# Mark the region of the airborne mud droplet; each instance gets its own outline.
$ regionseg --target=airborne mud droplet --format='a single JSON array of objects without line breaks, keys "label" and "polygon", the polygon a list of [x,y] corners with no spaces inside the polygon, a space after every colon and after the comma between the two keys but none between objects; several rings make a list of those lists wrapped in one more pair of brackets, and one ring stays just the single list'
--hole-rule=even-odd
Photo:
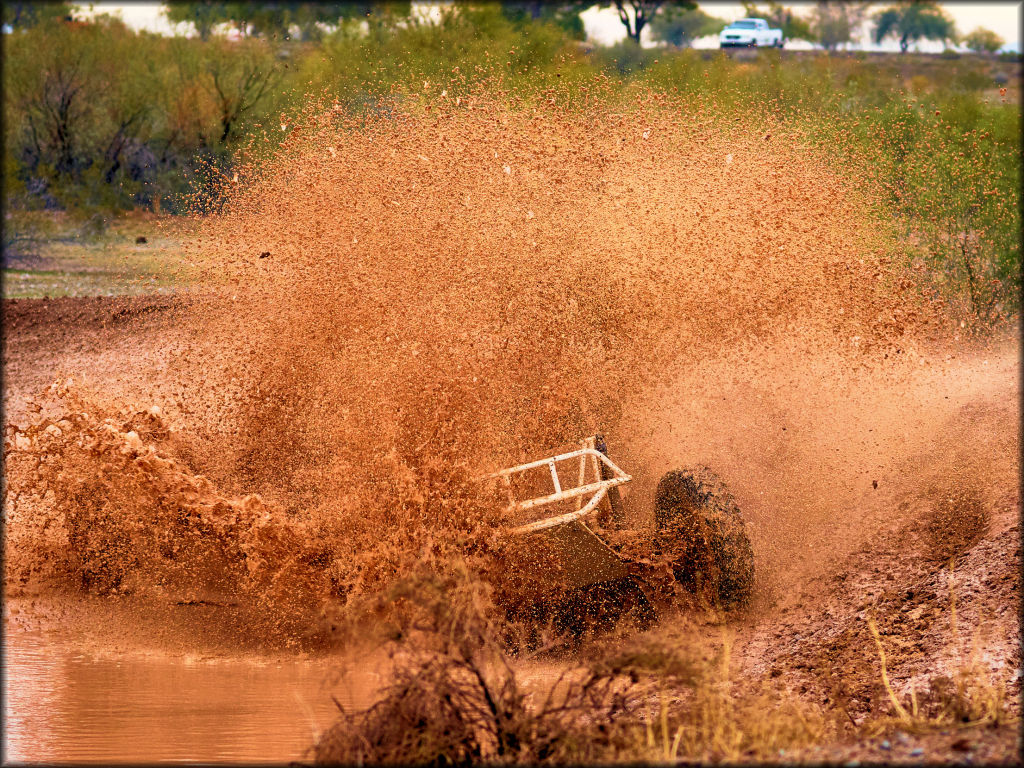
[{"label": "airborne mud droplet", "polygon": [[[9,432],[12,542],[29,546],[16,530],[48,531],[32,543],[32,555],[8,562],[8,579],[63,572],[91,591],[170,591],[183,600],[213,599],[181,591],[201,576],[221,593],[248,594],[270,606],[334,606],[385,586],[415,562],[459,554],[482,568],[507,551],[498,501],[482,496],[471,478],[604,432],[641,477],[661,456],[748,455],[775,412],[810,389],[839,401],[859,370],[879,381],[898,380],[929,344],[934,315],[902,263],[868,189],[779,125],[726,121],[662,94],[640,93],[627,107],[592,85],[582,106],[556,91],[533,106],[513,109],[486,87],[450,98],[434,83],[426,92],[365,115],[328,102],[311,105],[268,161],[239,170],[221,212],[205,219],[187,251],[197,290],[180,312],[181,338],[162,352],[157,382],[142,374],[123,392],[53,390],[49,404],[58,433],[37,427]],[[812,454],[772,442],[760,454],[781,470],[815,476]],[[729,406],[736,417],[716,422],[710,397]],[[137,416],[154,403],[165,410],[161,418]],[[695,438],[681,451],[672,429]],[[755,559],[772,554],[755,540]]]}]

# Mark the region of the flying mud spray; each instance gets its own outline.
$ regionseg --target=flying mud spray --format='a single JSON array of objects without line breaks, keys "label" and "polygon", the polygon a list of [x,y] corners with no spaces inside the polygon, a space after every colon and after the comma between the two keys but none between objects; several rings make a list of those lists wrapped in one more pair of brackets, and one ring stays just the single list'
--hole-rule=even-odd
[{"label": "flying mud spray", "polygon": [[322,101],[253,139],[270,156],[225,180],[223,208],[202,218],[185,257],[191,290],[178,293],[159,338],[127,346],[114,371],[66,369],[17,426],[7,426],[7,590],[67,589],[190,600],[231,599],[254,607],[249,633],[301,633],[367,596],[382,593],[412,568],[460,559],[507,601],[517,588],[545,589],[543,572],[527,561],[518,586],[510,560],[533,556],[501,531],[501,506],[476,487],[473,477],[554,452],[596,432],[606,434],[613,458],[636,476],[634,497],[649,495],[662,471],[699,462],[712,466],[732,489],[748,520],[758,574],[756,609],[769,610],[800,583],[867,539],[898,504],[948,482],[985,495],[985,472],[1015,473],[1015,452],[994,438],[1016,406],[1001,388],[1014,366],[976,363],[899,248],[871,188],[770,115],[726,123],[713,108],[638,89],[616,97],[598,81],[571,92],[555,88],[528,106],[499,89],[424,83],[422,95],[387,101],[360,113]]}]

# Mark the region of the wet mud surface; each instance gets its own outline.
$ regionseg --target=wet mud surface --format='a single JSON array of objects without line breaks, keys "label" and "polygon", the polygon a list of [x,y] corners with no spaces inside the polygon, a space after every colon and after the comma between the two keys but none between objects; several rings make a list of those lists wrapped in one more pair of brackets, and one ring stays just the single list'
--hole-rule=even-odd
[{"label": "wet mud surface", "polygon": [[[949,410],[948,424],[900,467],[902,489],[871,489],[890,511],[849,553],[812,575],[776,588],[735,624],[737,680],[756,681],[768,677],[782,682],[795,698],[826,704],[840,702],[853,728],[886,698],[865,617],[874,616],[888,645],[889,676],[896,690],[927,690],[934,679],[951,677],[965,659],[976,660],[1020,697],[1020,512],[1015,433],[1005,428],[1016,418],[1016,362],[1011,344],[1002,354],[990,354],[990,382],[966,394],[969,402]],[[85,597],[76,593],[20,593],[8,584],[4,616],[9,684],[21,688],[8,705],[31,693],[34,702],[49,702],[45,719],[34,704],[8,722],[8,754],[75,760],[122,758],[240,760],[300,758],[315,732],[329,725],[338,696],[350,707],[368,704],[381,679],[354,681],[339,671],[352,654],[319,638],[298,644],[256,630],[244,607],[216,594],[176,600],[139,597]],[[106,377],[142,345],[160,345],[175,333],[175,301],[161,298],[126,316],[119,300],[12,301],[5,306],[8,413],[18,414],[19,394],[41,385],[70,363]],[[1010,760],[1018,752],[1018,729],[1005,725],[998,729],[851,737],[782,759],[897,762]],[[958,482],[982,493],[983,520],[971,518],[969,506],[944,507],[935,500],[954,485]],[[133,728],[150,746],[136,754],[122,752],[124,727]],[[182,717],[192,724],[191,751],[181,752]],[[101,702],[118,689],[118,716]],[[942,439],[950,425],[964,439],[957,445]],[[223,724],[217,700],[238,717]],[[293,700],[280,707],[269,704],[290,692]],[[189,713],[198,699],[210,715]],[[104,717],[80,719],[98,706]],[[657,631],[673,631],[669,617]],[[153,734],[170,728],[164,741]],[[208,736],[215,723],[219,737]]]}]

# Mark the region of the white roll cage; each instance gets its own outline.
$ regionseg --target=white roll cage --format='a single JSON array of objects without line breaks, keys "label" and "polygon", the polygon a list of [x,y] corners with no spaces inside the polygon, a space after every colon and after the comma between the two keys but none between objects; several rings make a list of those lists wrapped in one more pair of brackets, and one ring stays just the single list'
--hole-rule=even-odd
[{"label": "white roll cage", "polygon": [[[514,512],[549,506],[562,501],[576,499],[577,510],[541,520],[514,528],[512,532],[516,534],[530,533],[550,528],[582,518],[594,511],[612,488],[628,483],[633,479],[611,461],[604,453],[595,447],[595,436],[582,441],[579,449],[573,451],[523,464],[489,474],[480,479],[485,480],[501,478],[507,490],[510,503],[508,510]],[[520,501],[515,500],[511,482],[512,476],[545,466],[549,467],[554,493]],[[579,464],[576,485],[570,488],[563,488],[558,473],[557,464],[579,458]],[[588,463],[592,469],[594,480],[587,483],[587,469]],[[603,477],[602,465],[609,469],[611,477]],[[581,507],[584,497],[591,493],[590,499]]]}]

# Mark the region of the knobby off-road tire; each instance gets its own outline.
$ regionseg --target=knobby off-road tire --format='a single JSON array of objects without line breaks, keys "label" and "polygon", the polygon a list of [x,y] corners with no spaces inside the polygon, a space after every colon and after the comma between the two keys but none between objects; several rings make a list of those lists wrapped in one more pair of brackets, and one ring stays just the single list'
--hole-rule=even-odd
[{"label": "knobby off-road tire", "polygon": [[669,471],[658,483],[655,499],[655,515],[658,547],[662,553],[669,556],[676,579],[684,588],[724,609],[739,608],[749,603],[754,588],[754,566],[752,550],[741,513],[732,496],[718,477],[706,467],[700,466],[692,469]]}]

